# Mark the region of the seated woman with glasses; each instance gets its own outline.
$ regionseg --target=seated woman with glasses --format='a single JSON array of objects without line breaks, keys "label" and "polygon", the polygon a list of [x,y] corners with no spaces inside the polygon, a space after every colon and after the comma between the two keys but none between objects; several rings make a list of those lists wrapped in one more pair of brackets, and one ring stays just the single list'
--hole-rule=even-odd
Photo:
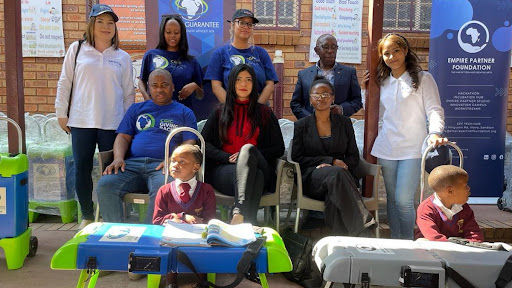
[{"label": "seated woman with glasses", "polygon": [[188,97],[194,94],[197,99],[203,98],[203,92],[202,85],[203,73],[200,65],[197,60],[188,54],[189,49],[185,25],[180,15],[174,14],[172,15],[163,15],[161,21],[159,32],[159,42],[156,49],[152,49],[146,52],[143,58],[139,83],[139,88],[145,100],[151,99],[147,87],[149,75],[152,71],[158,68],[167,70],[171,73],[175,87],[173,94],[173,100],[181,103],[193,110],[192,103],[192,99]]},{"label": "seated woman with glasses", "polygon": [[211,84],[213,92],[219,101],[223,104],[226,100],[226,89],[228,85],[228,76],[232,68],[239,64],[247,64],[254,68],[256,75],[255,85],[259,96],[258,103],[267,103],[274,89],[274,84],[278,82],[279,80],[269,55],[266,50],[258,46],[253,45],[253,34],[255,25],[259,22],[251,11],[246,9],[240,9],[235,11],[232,17],[231,26],[230,31],[232,43],[228,45],[222,46],[215,50],[211,57],[204,79],[211,80]]},{"label": "seated woman with glasses", "polygon": [[357,187],[357,180],[352,174],[359,163],[359,154],[351,121],[348,117],[332,112],[330,107],[334,97],[334,89],[331,83],[323,77],[317,77],[312,83],[309,93],[311,105],[314,109],[313,114],[295,122],[292,150],[292,159],[300,164],[303,180],[304,194],[313,199],[325,201],[325,223],[334,235],[360,236],[367,237],[372,236],[372,231],[377,225],[373,217],[366,208]]}]

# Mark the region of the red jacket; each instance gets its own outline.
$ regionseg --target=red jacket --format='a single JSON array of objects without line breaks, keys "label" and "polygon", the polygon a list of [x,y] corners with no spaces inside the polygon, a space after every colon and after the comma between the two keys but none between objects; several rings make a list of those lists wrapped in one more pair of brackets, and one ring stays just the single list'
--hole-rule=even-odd
[{"label": "red jacket", "polygon": [[464,204],[462,210],[453,216],[452,220],[447,219],[447,218],[438,206],[433,203],[434,195],[432,195],[420,204],[417,210],[417,221],[418,228],[415,234],[415,238],[425,238],[432,241],[447,241],[449,237],[459,237],[474,241],[482,242],[484,240],[483,235],[475,219],[473,211],[468,204]]}]

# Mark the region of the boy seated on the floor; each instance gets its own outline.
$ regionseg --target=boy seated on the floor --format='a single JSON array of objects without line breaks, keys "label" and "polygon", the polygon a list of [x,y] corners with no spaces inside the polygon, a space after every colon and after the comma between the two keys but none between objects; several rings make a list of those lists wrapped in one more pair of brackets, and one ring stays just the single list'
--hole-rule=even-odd
[{"label": "boy seated on the floor", "polygon": [[460,237],[472,241],[483,242],[483,235],[475,219],[473,211],[466,202],[470,193],[470,188],[468,185],[468,180],[469,176],[465,170],[459,167],[451,165],[441,165],[432,170],[428,178],[428,184],[436,192],[420,204],[417,210],[417,224],[419,229],[416,232],[415,239],[424,238],[434,241],[447,241],[449,237]]},{"label": "boy seated on the floor", "polygon": [[[184,144],[179,146],[174,150],[170,159],[170,174],[176,180],[165,185],[160,188],[156,197],[153,219],[153,224],[163,224],[168,221],[193,224],[207,223],[210,219],[215,218],[216,212],[216,201],[213,186],[196,180],[196,174],[201,167],[203,158],[201,150],[198,145]],[[177,288],[177,273],[167,273],[167,284],[166,288]],[[206,274],[201,274],[202,280],[206,280]],[[202,287],[199,283],[193,287]]]}]

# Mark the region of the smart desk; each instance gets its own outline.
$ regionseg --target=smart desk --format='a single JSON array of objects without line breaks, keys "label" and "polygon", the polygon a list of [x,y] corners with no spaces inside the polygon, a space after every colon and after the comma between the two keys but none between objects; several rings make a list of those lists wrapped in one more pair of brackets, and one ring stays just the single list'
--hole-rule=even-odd
[{"label": "smart desk", "polygon": [[[192,273],[189,269],[179,262],[176,257],[178,249],[187,254],[198,273],[208,273],[208,278],[211,282],[215,282],[215,273],[237,273],[236,266],[246,248],[220,247],[166,247],[159,244],[165,227],[158,225],[136,224],[102,223],[97,222],[87,226],[55,252],[51,262],[51,269],[70,270],[82,269],[77,287],[95,287],[99,271],[131,271],[142,274],[148,274],[147,288],[158,288],[161,275],[165,275],[169,272],[186,273]],[[264,273],[278,273],[292,271],[292,264],[281,238],[275,230],[265,227],[263,235],[266,239],[266,243],[255,260],[256,271],[260,277],[262,287],[269,287]]]}]

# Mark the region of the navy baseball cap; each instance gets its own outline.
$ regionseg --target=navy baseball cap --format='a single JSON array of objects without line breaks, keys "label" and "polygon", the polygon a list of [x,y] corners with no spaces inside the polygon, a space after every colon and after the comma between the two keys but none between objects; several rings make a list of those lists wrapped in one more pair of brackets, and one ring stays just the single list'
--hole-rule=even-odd
[{"label": "navy baseball cap", "polygon": [[89,17],[95,17],[100,15],[104,13],[108,13],[113,16],[114,22],[117,22],[119,19],[110,6],[103,4],[96,4],[94,5],[93,5],[89,15]]},{"label": "navy baseball cap", "polygon": [[[248,17],[253,18],[254,23],[259,23],[259,21],[256,17],[255,19],[253,12],[247,9],[239,9],[234,12],[234,13],[231,21],[235,21],[234,20],[239,18]],[[228,22],[230,22],[229,20]]]}]

